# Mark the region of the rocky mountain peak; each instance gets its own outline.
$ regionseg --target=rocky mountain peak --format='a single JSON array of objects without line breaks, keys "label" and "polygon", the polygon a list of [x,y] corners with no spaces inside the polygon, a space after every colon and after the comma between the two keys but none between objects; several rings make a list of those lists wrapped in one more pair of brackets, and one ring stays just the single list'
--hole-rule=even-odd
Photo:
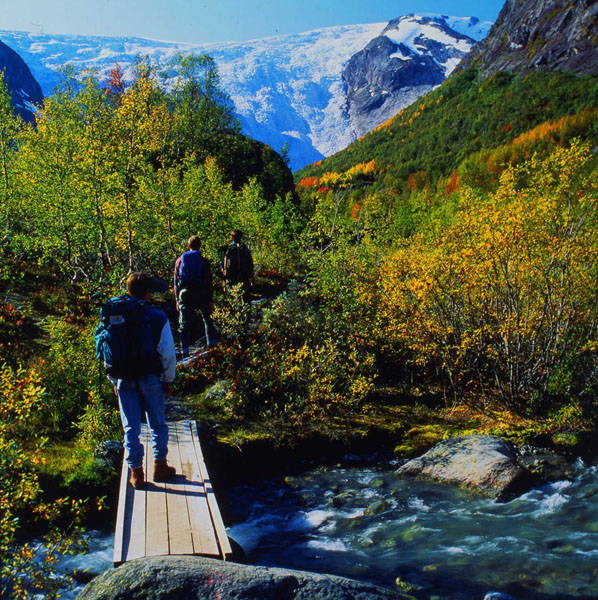
[{"label": "rocky mountain peak", "polygon": [[536,70],[548,70],[569,71],[580,74],[598,73],[598,0],[577,0],[573,2],[562,0],[507,0],[487,38],[476,47],[463,63],[463,67],[474,65],[479,67],[482,76],[489,76],[498,71],[515,71],[528,72]]},{"label": "rocky mountain peak", "polygon": [[344,69],[343,77],[347,90],[347,103],[350,122],[357,135],[362,135],[386,120],[444,81],[475,44],[475,40],[461,30],[470,30],[472,34],[480,23],[478,19],[457,19],[446,16],[431,16],[410,14],[390,21],[378,37],[371,40],[363,50],[353,55]]}]

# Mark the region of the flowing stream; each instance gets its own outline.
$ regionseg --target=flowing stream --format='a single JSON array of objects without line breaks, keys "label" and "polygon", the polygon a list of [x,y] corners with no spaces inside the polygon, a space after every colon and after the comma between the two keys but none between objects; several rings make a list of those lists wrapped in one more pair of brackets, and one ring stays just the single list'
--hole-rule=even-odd
[{"label": "flowing stream", "polygon": [[[250,563],[332,573],[407,591],[415,598],[429,600],[482,600],[489,590],[507,593],[517,600],[598,599],[598,467],[584,465],[578,460],[574,480],[556,482],[533,490],[507,503],[498,503],[448,485],[396,478],[390,465],[386,470],[356,468],[318,469],[298,476],[235,487],[228,492],[229,511],[234,523],[229,529],[229,535],[245,549]],[[96,572],[111,567],[111,537],[96,535],[90,556],[71,559],[70,568],[89,568]]]}]

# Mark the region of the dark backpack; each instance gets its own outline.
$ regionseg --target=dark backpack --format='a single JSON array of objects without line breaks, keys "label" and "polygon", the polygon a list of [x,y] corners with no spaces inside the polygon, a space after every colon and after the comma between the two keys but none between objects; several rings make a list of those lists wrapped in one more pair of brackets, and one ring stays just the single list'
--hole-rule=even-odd
[{"label": "dark backpack", "polygon": [[223,269],[225,278],[229,281],[236,283],[248,281],[252,275],[252,261],[249,249],[243,244],[231,244],[226,250],[223,262]]},{"label": "dark backpack", "polygon": [[95,332],[96,348],[96,354],[98,358],[103,360],[107,373],[117,379],[137,379],[150,373],[160,373],[161,365],[156,349],[161,332],[155,331],[148,312],[149,306],[127,295],[109,299],[100,310],[101,320]]},{"label": "dark backpack", "polygon": [[203,258],[202,254],[198,251],[188,251],[183,254],[180,261],[178,275],[179,282],[182,287],[202,284],[204,275]]}]

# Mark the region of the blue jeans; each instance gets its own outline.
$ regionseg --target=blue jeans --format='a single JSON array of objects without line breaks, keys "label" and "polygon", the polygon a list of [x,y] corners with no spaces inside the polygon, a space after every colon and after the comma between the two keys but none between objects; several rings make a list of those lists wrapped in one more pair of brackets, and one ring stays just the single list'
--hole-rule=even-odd
[{"label": "blue jeans", "polygon": [[151,441],[155,460],[163,460],[167,457],[168,429],[164,414],[164,395],[161,381],[157,375],[149,374],[137,380],[117,380],[116,385],[119,401],[121,420],[124,432],[124,444],[126,452],[125,458],[128,465],[132,468],[142,467],[143,461],[143,447],[139,440],[142,413],[146,414],[147,421],[151,434]]}]

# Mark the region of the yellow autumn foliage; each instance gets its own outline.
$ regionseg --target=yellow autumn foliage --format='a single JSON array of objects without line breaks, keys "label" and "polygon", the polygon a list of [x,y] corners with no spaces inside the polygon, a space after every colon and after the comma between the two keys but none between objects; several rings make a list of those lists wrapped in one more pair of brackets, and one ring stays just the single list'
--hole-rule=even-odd
[{"label": "yellow autumn foliage", "polygon": [[534,158],[520,167],[509,168],[501,175],[499,189],[486,197],[468,189],[460,190],[458,211],[451,223],[405,241],[386,258],[381,269],[382,308],[379,315],[380,323],[394,340],[410,350],[419,364],[434,364],[445,372],[456,391],[474,391],[486,388],[498,393],[508,405],[521,405],[533,396],[570,385],[576,366],[587,360],[598,322],[598,302],[596,284],[598,273],[598,183],[583,171],[592,157],[588,146],[576,142],[568,149],[557,148],[547,159]]}]

